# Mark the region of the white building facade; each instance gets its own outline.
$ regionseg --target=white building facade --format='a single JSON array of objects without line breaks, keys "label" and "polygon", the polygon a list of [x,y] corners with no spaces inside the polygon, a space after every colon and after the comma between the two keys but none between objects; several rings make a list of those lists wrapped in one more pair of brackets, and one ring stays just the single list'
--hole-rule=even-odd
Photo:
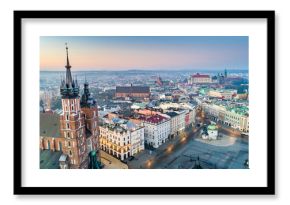
[{"label": "white building facade", "polygon": [[145,139],[145,143],[155,148],[157,148],[161,145],[167,141],[170,134],[170,119],[160,115],[154,115],[142,120],[145,127],[145,136],[144,134]]},{"label": "white building facade", "polygon": [[125,127],[119,125],[113,124],[106,124],[102,126],[100,126],[100,148],[104,151],[113,156],[121,160],[123,160],[140,152],[145,149],[144,148],[144,135],[145,133],[143,125],[133,129],[129,129]]}]

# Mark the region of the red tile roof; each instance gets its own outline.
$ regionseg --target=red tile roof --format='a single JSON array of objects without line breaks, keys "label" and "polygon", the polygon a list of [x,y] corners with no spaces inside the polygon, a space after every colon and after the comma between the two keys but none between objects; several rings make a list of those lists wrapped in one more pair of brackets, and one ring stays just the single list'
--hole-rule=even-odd
[{"label": "red tile roof", "polygon": [[192,77],[197,78],[207,78],[211,77],[208,75],[202,74],[196,73],[198,74],[192,75]]},{"label": "red tile roof", "polygon": [[167,120],[168,119],[160,115],[156,114],[157,115],[149,116],[151,117],[140,116],[139,120],[140,118],[140,120],[154,124],[157,124],[163,121],[163,120]]},{"label": "red tile roof", "polygon": [[153,116],[152,116],[146,119],[148,120],[145,121],[152,123],[157,124],[161,122],[167,118],[164,117],[159,115],[155,115]]}]

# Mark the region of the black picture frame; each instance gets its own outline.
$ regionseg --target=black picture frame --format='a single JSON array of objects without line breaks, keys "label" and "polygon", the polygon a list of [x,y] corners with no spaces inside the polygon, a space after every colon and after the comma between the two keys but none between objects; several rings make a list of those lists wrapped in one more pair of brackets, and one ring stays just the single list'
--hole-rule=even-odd
[{"label": "black picture frame", "polygon": [[[275,11],[14,11],[14,195],[46,195],[50,194],[57,195],[108,195],[112,194],[116,195],[120,194],[141,195],[218,195],[271,195],[275,194],[275,100]],[[22,56],[21,52],[22,46],[22,19],[34,19],[32,18],[44,19],[67,18],[78,18],[82,19],[87,18],[140,18],[144,19],[149,18],[199,18],[224,19],[228,18],[235,19],[266,19],[267,23],[267,83],[267,100],[267,187],[26,187],[22,186],[22,162],[21,158],[22,154],[22,123],[20,119],[22,115],[21,104],[22,96],[26,94],[21,92],[22,78]]]}]

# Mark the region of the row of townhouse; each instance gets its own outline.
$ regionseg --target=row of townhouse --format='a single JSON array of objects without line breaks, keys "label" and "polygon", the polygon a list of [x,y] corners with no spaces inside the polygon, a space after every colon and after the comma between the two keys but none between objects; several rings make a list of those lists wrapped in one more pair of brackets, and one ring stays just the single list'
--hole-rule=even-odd
[{"label": "row of townhouse", "polygon": [[[140,118],[145,128],[145,143],[154,147],[157,148],[169,139],[175,137],[187,127],[195,123],[195,113],[196,115],[195,107],[180,107],[183,110],[176,111],[169,108],[162,113],[158,112],[153,112],[153,114],[148,116],[142,117]],[[144,114],[144,111],[140,112]]]},{"label": "row of townhouse", "polygon": [[247,107],[231,108],[229,108],[222,106],[209,103],[203,103],[202,106],[203,109],[206,114],[216,121],[232,127],[236,129],[238,129],[243,132],[249,132],[249,119],[248,112],[243,110],[247,110]]},{"label": "row of townhouse", "polygon": [[125,120],[123,119],[118,119],[118,114],[108,114],[106,119],[103,119],[104,124],[100,126],[100,148],[106,152],[122,160],[123,160],[138,153],[144,149],[144,143],[145,143],[155,148],[157,148],[164,143],[170,138],[176,136],[188,126],[193,124],[195,120],[195,108],[184,108],[184,110],[177,111],[169,110],[163,113],[155,111],[150,111],[145,109],[136,111],[134,112],[140,116],[137,118]]}]

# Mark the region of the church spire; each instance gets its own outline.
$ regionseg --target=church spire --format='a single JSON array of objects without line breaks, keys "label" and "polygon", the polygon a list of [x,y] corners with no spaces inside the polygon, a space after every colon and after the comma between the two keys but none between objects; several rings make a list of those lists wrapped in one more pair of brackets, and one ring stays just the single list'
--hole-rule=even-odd
[{"label": "church spire", "polygon": [[60,91],[63,98],[73,98],[78,97],[79,91],[79,87],[77,83],[72,79],[71,70],[71,65],[69,64],[68,49],[67,42],[66,45],[66,52],[67,62],[65,67],[66,69],[65,83],[61,83],[61,87]]},{"label": "church spire", "polygon": [[84,91],[81,98],[81,107],[91,107],[96,106],[96,100],[92,98],[92,97],[89,90],[89,84],[86,79],[86,76],[85,75]]},{"label": "church spire", "polygon": [[67,62],[67,63],[65,67],[66,69],[66,85],[69,87],[71,87],[72,83],[72,79],[70,67],[71,69],[71,67],[69,63],[68,51],[68,47],[66,42],[65,46],[66,45]]},{"label": "church spire", "polygon": [[68,50],[67,42],[66,44],[65,42],[66,47],[67,61],[67,65],[65,67],[68,69],[72,68],[71,67],[69,63]]}]

